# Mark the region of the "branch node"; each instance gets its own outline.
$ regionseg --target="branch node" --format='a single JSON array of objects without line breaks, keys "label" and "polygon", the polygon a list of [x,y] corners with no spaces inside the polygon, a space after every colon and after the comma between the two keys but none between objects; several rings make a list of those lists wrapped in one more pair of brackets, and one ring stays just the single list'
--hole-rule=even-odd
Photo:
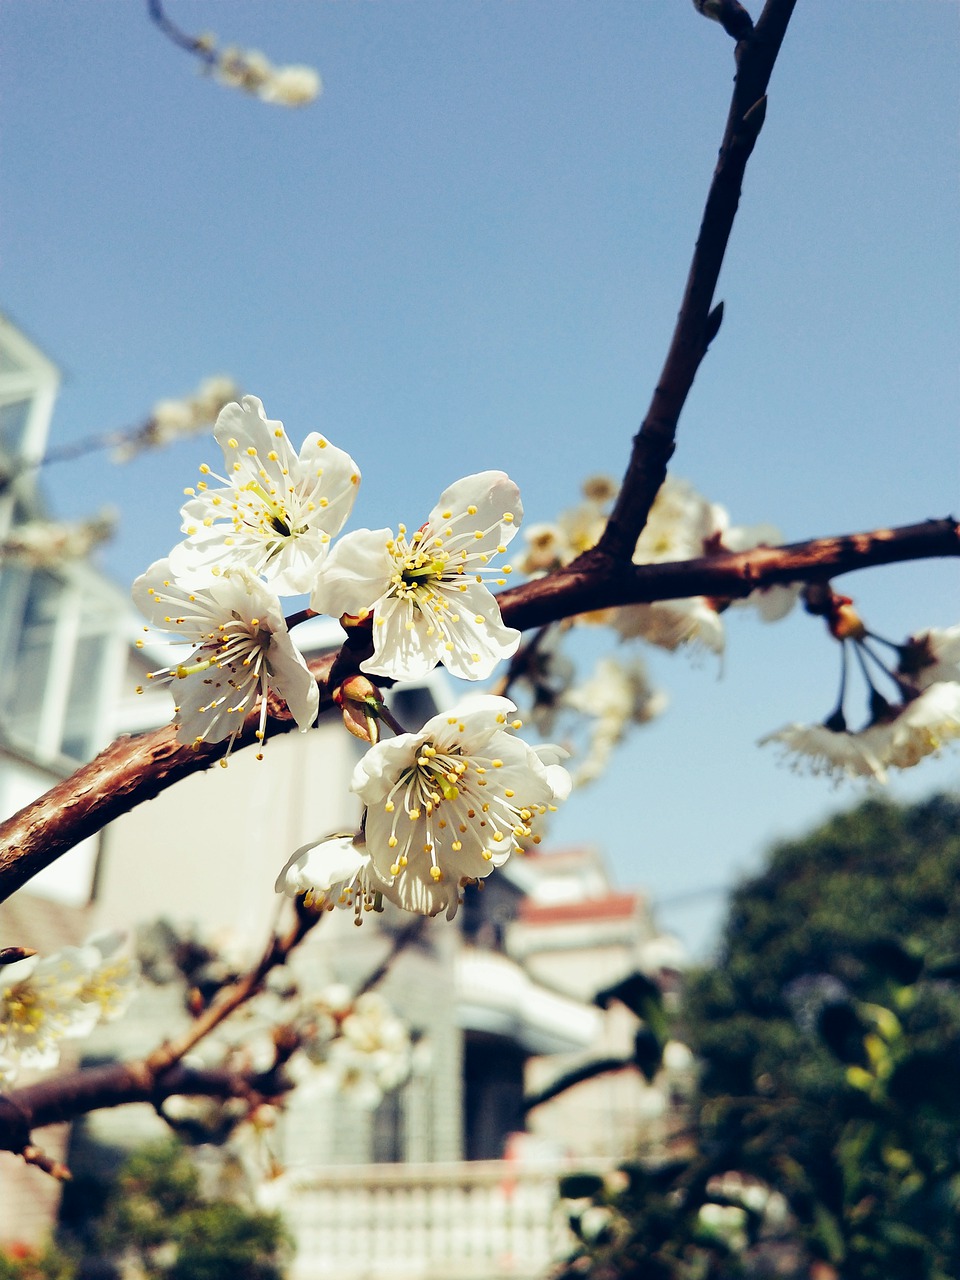
[{"label": "branch node", "polygon": [[26,1144],[20,1153],[25,1163],[35,1166],[59,1181],[63,1182],[71,1180],[72,1175],[68,1167],[61,1162],[47,1155],[39,1148],[31,1144]]},{"label": "branch node", "polygon": [[754,103],[744,114],[741,124],[741,132],[752,145],[756,140],[764,124],[767,108],[767,96],[765,95]]},{"label": "branch node", "polygon": [[708,314],[704,330],[703,348],[705,353],[719,332],[724,316],[724,302],[720,301]]}]

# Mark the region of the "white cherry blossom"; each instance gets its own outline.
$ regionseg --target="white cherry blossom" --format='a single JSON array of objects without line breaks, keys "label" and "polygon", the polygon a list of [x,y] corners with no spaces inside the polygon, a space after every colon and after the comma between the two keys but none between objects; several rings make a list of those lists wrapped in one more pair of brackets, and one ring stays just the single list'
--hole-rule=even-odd
[{"label": "white cherry blossom", "polygon": [[323,565],[310,603],[316,611],[332,615],[373,616],[373,656],[360,664],[363,671],[398,680],[422,678],[440,661],[455,675],[468,679],[486,679],[500,660],[511,656],[519,647],[520,633],[503,625],[497,602],[483,581],[490,577],[503,586],[510,567],[494,568],[489,562],[512,540],[523,515],[518,489],[503,472],[489,471],[463,478],[445,490],[423,526],[411,535],[402,524],[396,533],[388,529],[355,531],[341,538]]},{"label": "white cherry blossom", "polygon": [[907,702],[903,709],[890,726],[891,734],[887,754],[888,763],[903,770],[912,767],[929,754],[937,754],[946,743],[960,737],[960,684],[944,681],[928,685],[918,697]]},{"label": "white cherry blossom", "polygon": [[942,682],[960,682],[960,624],[945,629],[931,628],[912,636],[900,649],[899,672],[911,680],[916,687],[922,690],[935,683]]},{"label": "white cherry blossom", "polygon": [[558,762],[566,753],[553,746],[531,747],[508,731],[519,726],[515,704],[504,698],[483,694],[453,710],[430,718],[418,734],[404,734],[373,746],[358,764],[350,785],[367,807],[365,831],[368,853],[384,885],[383,894],[406,910],[433,916],[445,908],[449,919],[456,912],[461,884],[484,878],[529,843],[540,843],[535,830],[539,819],[570,793],[570,777]]},{"label": "white cherry blossom", "polygon": [[200,469],[223,486],[212,489],[204,478],[181,509],[185,539],[173,549],[169,558],[175,577],[201,585],[212,581],[231,568],[244,567],[266,579],[278,594],[297,594],[310,590],[333,537],[341,530],[352,508],[361,476],[353,459],[317,433],[308,435],[298,455],[280,422],[267,419],[260,399],[246,395],[241,402],[228,404],[219,413],[214,434],[224,453],[226,477],[216,475],[205,465]]},{"label": "white cherry blossom", "polygon": [[280,872],[275,885],[276,891],[292,898],[305,893],[307,905],[328,910],[338,907],[353,910],[359,923],[362,911],[380,909],[379,896],[385,889],[360,838],[352,834],[329,836],[307,844],[296,850]]},{"label": "white cherry blossom", "polygon": [[811,773],[843,777],[866,777],[882,783],[887,781],[887,768],[909,769],[928,755],[935,754],[947,743],[960,737],[960,683],[940,682],[928,687],[916,697],[897,707],[859,732],[832,729],[826,725],[791,724],[761,739],[759,744],[778,743],[795,756],[794,768],[804,762]]},{"label": "white cherry blossom", "polygon": [[0,1084],[11,1084],[20,1068],[49,1069],[60,1061],[60,1040],[86,1036],[105,1015],[110,1001],[106,998],[107,976],[102,969],[104,956],[97,944],[80,947],[67,947],[46,957],[31,956],[0,968]]},{"label": "white cherry blossom", "polygon": [[722,619],[712,602],[703,596],[684,599],[624,606],[614,611],[611,622],[625,639],[639,637],[649,643],[672,652],[683,646],[704,649],[721,656],[725,646],[725,631]]},{"label": "white cherry blossom", "polygon": [[168,560],[157,561],[133,583],[133,600],[156,628],[177,634],[182,641],[195,646],[195,651],[185,662],[153,672],[148,678],[157,683],[172,683],[177,704],[175,716],[180,740],[198,746],[203,742],[234,742],[247,713],[260,701],[260,724],[256,734],[262,743],[265,731],[268,694],[272,688],[283,698],[302,732],[309,729],[316,717],[320,698],[316,683],[290,637],[278,600],[261,581],[245,570],[234,571],[205,587],[188,588],[175,581]]},{"label": "white cherry blossom", "polygon": [[758,745],[779,744],[783,749],[783,756],[790,758],[794,770],[801,771],[804,767],[810,774],[831,776],[836,779],[860,777],[870,778],[885,784],[887,776],[883,759],[886,749],[886,733],[872,733],[870,729],[857,733],[844,730],[834,730],[823,724],[805,724],[794,722],[761,738]]}]

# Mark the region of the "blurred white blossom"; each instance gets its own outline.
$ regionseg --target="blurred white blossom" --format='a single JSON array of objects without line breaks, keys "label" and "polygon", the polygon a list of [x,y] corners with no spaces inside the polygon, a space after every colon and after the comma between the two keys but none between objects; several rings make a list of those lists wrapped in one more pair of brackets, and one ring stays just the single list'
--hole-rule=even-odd
[{"label": "blurred white blossom", "polygon": [[213,67],[215,77],[220,83],[249,93],[268,103],[294,108],[308,105],[320,95],[322,88],[321,78],[314,68],[304,65],[274,66],[260,50],[245,50],[235,46],[228,46],[214,56]]},{"label": "blurred white blossom", "polygon": [[47,957],[31,956],[0,968],[0,1084],[12,1084],[20,1068],[47,1069],[58,1065],[61,1039],[87,1036],[98,1022],[120,1016],[132,997],[138,974],[135,962],[122,949],[122,939],[111,934],[79,947],[67,947]]},{"label": "blurred white blossom", "polygon": [[897,706],[889,706],[884,715],[858,732],[822,725],[791,724],[760,739],[760,745],[779,744],[796,769],[804,767],[812,774],[825,774],[839,780],[845,777],[865,777],[886,783],[888,766],[906,770],[927,756],[938,752],[947,743],[960,737],[960,683],[939,682],[928,686],[917,696]]},{"label": "blurred white blossom", "polygon": [[144,426],[121,437],[114,447],[112,458],[117,462],[128,462],[147,449],[162,447],[180,439],[191,436],[212,425],[225,405],[239,398],[241,393],[236,383],[227,376],[214,376],[204,380],[192,394],[181,399],[165,399],[156,403],[147,422]]},{"label": "blurred white blossom", "polygon": [[562,703],[591,719],[589,739],[580,764],[573,774],[573,786],[580,786],[599,777],[607,765],[614,748],[623,740],[630,725],[647,723],[666,709],[667,696],[650,685],[645,665],[638,659],[623,661],[607,657],[598,661],[591,676],[582,684],[573,687],[563,695]]},{"label": "blurred white blossom", "polygon": [[94,548],[112,537],[117,518],[115,510],[105,508],[98,514],[85,520],[70,522],[34,520],[15,525],[0,544],[0,562],[14,561],[33,568],[56,568],[68,561],[86,558]]}]

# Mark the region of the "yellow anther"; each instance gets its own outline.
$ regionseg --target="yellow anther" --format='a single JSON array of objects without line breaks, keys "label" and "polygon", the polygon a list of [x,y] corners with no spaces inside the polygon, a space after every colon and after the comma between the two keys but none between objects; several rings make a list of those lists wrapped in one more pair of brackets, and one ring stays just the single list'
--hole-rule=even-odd
[{"label": "yellow anther", "polygon": [[435,882],[439,882],[442,878],[443,874],[441,868],[435,865],[430,868],[430,876]]}]

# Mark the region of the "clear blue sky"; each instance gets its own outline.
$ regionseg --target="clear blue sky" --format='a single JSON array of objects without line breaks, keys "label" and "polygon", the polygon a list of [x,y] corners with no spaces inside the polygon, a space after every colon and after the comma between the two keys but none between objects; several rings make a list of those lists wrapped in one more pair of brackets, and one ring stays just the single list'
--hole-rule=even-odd
[{"label": "clear blue sky", "polygon": [[[733,70],[731,41],[686,0],[233,0],[169,0],[169,14],[185,26],[322,71],[325,95],[300,113],[267,106],[203,79],[130,0],[9,0],[3,7],[3,202],[0,304],[66,371],[53,443],[141,420],[156,399],[187,392],[208,373],[229,372],[298,438],[317,428],[358,458],[364,477],[353,526],[421,520],[445,484],[471,471],[500,466],[520,483],[529,520],[547,519],[576,500],[581,477],[597,470],[620,474],[665,353],[725,115]],[[675,468],[744,523],[773,519],[788,540],[925,519],[958,508],[958,129],[960,8],[949,0],[800,0],[771,86],[770,105],[720,285],[727,315],[681,421]],[[605,780],[573,798],[555,825],[555,842],[594,841],[606,850],[620,884],[643,884],[658,899],[725,883],[754,865],[770,837],[798,832],[862,792],[792,775],[752,744],[765,730],[827,714],[835,691],[835,656],[815,623],[799,613],[775,628],[733,617],[722,680],[713,664],[654,654],[652,671],[673,698],[668,716],[636,737]],[[126,583],[176,540],[179,497],[201,460],[217,461],[212,441],[180,446],[120,470],[99,459],[48,471],[45,485],[56,512],[72,517],[113,502],[124,520],[103,564]],[[841,578],[875,628],[895,636],[959,617],[956,564],[942,563]],[[716,901],[664,911],[663,920],[702,946],[719,908]],[[912,797],[957,779],[957,754],[909,774],[893,793]]]}]

